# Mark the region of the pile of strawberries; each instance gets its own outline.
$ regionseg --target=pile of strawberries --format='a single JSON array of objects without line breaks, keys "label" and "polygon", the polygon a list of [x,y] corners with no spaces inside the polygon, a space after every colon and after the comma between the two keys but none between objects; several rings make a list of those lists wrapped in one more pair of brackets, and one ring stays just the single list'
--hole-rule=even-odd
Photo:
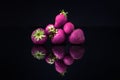
[{"label": "pile of strawberries", "polygon": [[[72,44],[83,44],[85,42],[85,38],[83,30],[79,28],[75,29],[75,27],[73,23],[69,21],[68,22],[67,11],[66,13],[63,9],[55,18],[55,23],[53,24],[48,24],[45,29],[44,29],[40,27],[36,29],[32,32],[31,39],[32,40],[34,44],[45,44],[49,37],[51,41],[51,43],[56,44],[61,44],[65,42],[65,40],[67,40]],[[69,36],[68,38],[65,36]]]}]

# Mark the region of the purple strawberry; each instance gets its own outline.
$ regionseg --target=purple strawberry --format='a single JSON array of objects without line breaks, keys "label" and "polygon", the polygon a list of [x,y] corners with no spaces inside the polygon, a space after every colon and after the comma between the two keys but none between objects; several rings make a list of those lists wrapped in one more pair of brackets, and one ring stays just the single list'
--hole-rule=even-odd
[{"label": "purple strawberry", "polygon": [[55,67],[56,71],[62,75],[64,75],[67,70],[67,67],[62,60],[56,60],[55,63]]},{"label": "purple strawberry", "polygon": [[36,59],[40,60],[45,58],[47,52],[45,48],[42,46],[33,46],[32,50],[31,51],[32,54]]},{"label": "purple strawberry", "polygon": [[75,29],[71,34],[69,37],[69,42],[73,44],[83,44],[85,40],[85,37],[83,31],[79,28],[77,29]]},{"label": "purple strawberry", "polygon": [[47,35],[55,33],[55,28],[53,24],[50,24],[46,26],[45,30],[47,34]]},{"label": "purple strawberry", "polygon": [[56,59],[56,57],[52,54],[48,54],[50,55],[46,56],[45,61],[49,64],[54,64],[54,63]]},{"label": "purple strawberry", "polygon": [[74,29],[74,25],[70,22],[69,22],[65,23],[65,24],[63,28],[64,32],[67,34],[71,34]]},{"label": "purple strawberry", "polygon": [[64,43],[65,39],[65,34],[63,30],[61,29],[57,29],[56,33],[54,35],[51,39],[51,42],[54,44],[60,44]]},{"label": "purple strawberry", "polygon": [[61,13],[58,14],[55,18],[55,25],[54,23],[55,27],[55,28],[59,28],[67,22],[67,11],[66,13],[63,9],[61,12]]},{"label": "purple strawberry", "polygon": [[69,52],[72,58],[75,59],[81,59],[83,56],[85,52],[85,49],[83,47],[79,46],[71,46]]},{"label": "purple strawberry", "polygon": [[59,59],[63,59],[63,58],[65,54],[65,47],[63,46],[54,46],[53,48],[52,46],[52,51],[56,58]]},{"label": "purple strawberry", "polygon": [[32,32],[31,39],[32,40],[34,44],[43,44],[47,41],[47,37],[44,29],[40,28],[38,28]]},{"label": "purple strawberry", "polygon": [[74,61],[74,59],[69,55],[70,56],[65,56],[63,60],[66,65],[72,65]]}]

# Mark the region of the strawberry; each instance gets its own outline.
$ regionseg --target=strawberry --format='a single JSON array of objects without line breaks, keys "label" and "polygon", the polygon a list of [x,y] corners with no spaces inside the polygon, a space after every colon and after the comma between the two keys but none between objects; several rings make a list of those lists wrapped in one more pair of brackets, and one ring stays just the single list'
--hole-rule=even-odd
[{"label": "strawberry", "polygon": [[38,28],[32,32],[31,36],[31,40],[32,40],[34,44],[43,44],[47,41],[47,37],[44,29],[42,28]]},{"label": "strawberry", "polygon": [[56,33],[54,35],[51,39],[51,42],[54,44],[60,44],[64,43],[65,39],[65,34],[63,30],[61,29],[57,29]]},{"label": "strawberry", "polygon": [[67,34],[71,34],[74,29],[74,25],[70,22],[69,22],[65,23],[65,24],[63,28],[64,32]]},{"label": "strawberry", "polygon": [[69,37],[69,42],[72,44],[83,44],[85,41],[85,37],[82,29],[78,28],[79,29],[75,29],[71,34]]},{"label": "strawberry", "polygon": [[61,13],[58,14],[55,18],[55,25],[54,23],[55,27],[55,28],[59,28],[67,22],[67,11],[66,13],[63,9],[61,12]]}]

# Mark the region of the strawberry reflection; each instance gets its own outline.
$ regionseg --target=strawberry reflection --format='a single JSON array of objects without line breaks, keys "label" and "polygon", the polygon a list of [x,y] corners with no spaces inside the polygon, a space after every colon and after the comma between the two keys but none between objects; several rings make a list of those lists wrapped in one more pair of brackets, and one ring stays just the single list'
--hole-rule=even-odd
[{"label": "strawberry reflection", "polygon": [[45,57],[45,61],[49,64],[54,64],[54,63],[56,59],[56,57],[51,53]]},{"label": "strawberry reflection", "polygon": [[32,50],[31,51],[32,54],[34,58],[35,58],[39,60],[44,59],[46,55],[47,51],[46,50],[43,46],[35,46],[37,45],[33,46]]},{"label": "strawberry reflection", "polygon": [[62,75],[64,75],[67,70],[67,65],[65,65],[65,63],[61,60],[56,60],[55,63],[55,70]]},{"label": "strawberry reflection", "polygon": [[65,55],[65,46],[53,46],[52,49],[53,54],[54,54],[57,59],[63,59]]},{"label": "strawberry reflection", "polygon": [[82,59],[83,56],[85,52],[85,50],[83,46],[73,45],[75,46],[66,46],[68,47],[64,46],[60,46],[62,45],[56,46],[55,45],[53,46],[48,48],[47,46],[46,48],[42,46],[34,46],[31,51],[33,56],[37,59],[39,60],[44,59],[46,62],[47,63],[51,65],[52,64],[54,65],[56,72],[57,72],[62,75],[64,75],[67,71],[67,70],[69,67],[70,66],[74,63],[75,63],[76,60]]},{"label": "strawberry reflection", "polygon": [[65,56],[63,60],[66,65],[72,65],[74,63],[74,59],[69,55]]},{"label": "strawberry reflection", "polygon": [[72,58],[75,59],[82,59],[83,56],[85,51],[84,47],[80,46],[70,46],[70,48],[69,52]]}]

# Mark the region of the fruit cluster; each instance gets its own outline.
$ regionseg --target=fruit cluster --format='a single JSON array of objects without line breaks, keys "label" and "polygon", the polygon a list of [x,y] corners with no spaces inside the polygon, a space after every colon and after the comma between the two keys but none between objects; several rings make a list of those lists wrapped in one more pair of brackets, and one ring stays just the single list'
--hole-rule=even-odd
[{"label": "fruit cluster", "polygon": [[43,44],[47,41],[48,37],[50,38],[52,43],[55,44],[60,44],[64,43],[66,39],[66,34],[68,37],[69,35],[68,40],[71,44],[83,44],[85,40],[85,38],[83,30],[79,28],[77,29],[75,29],[74,24],[72,22],[68,21],[67,15],[67,11],[66,13],[63,9],[55,18],[55,23],[53,24],[48,24],[45,29],[41,28],[42,27],[35,29],[32,33],[31,38],[34,44]]},{"label": "fruit cluster", "polygon": [[74,60],[82,59],[82,58],[84,54],[85,50],[83,46],[77,46],[73,45],[75,46],[70,46],[66,47],[69,49],[67,50],[65,46],[52,46],[52,47],[47,49],[46,47],[42,46],[33,46],[32,50],[31,51],[31,52],[34,57],[35,58],[39,60],[45,60],[46,62],[47,63],[51,65],[52,64],[54,64],[55,68],[55,69],[58,73],[63,74],[67,71],[68,67],[74,63],[76,61]]}]

